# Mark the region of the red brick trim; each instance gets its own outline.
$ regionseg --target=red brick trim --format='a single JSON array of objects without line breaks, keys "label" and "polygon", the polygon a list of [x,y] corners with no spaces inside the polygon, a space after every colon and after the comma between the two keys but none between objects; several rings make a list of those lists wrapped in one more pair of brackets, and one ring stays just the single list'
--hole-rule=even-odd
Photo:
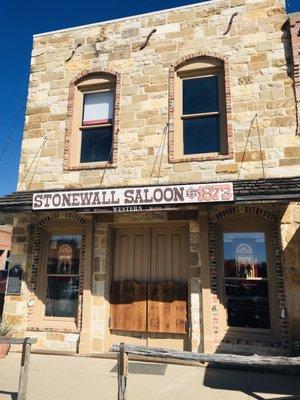
[{"label": "red brick trim", "polygon": [[[284,286],[282,258],[282,253],[279,220],[276,214],[260,207],[247,205],[235,206],[227,207],[220,211],[211,214],[209,220],[209,243],[210,265],[211,294],[212,298],[213,339],[215,351],[222,343],[231,344],[237,344],[245,346],[260,346],[284,349],[289,349],[289,343],[287,310]],[[284,314],[286,318],[280,318],[280,340],[275,341],[268,337],[265,339],[256,339],[254,335],[252,340],[235,339],[227,338],[221,338],[219,330],[218,301],[219,292],[218,287],[217,260],[215,223],[227,217],[235,215],[244,215],[242,214],[252,215],[262,218],[271,222],[272,226],[272,232],[274,244],[276,278],[279,312],[280,316]]]},{"label": "red brick trim", "polygon": [[[43,228],[51,221],[62,219],[69,219],[83,226],[85,226],[87,222],[85,219],[74,213],[68,212],[63,213],[53,213],[45,216],[35,224],[35,229],[33,243],[32,265],[30,277],[29,300],[32,300],[34,304],[35,302],[37,294],[36,292],[37,288],[38,274],[40,269],[41,251],[41,245],[43,233]],[[85,256],[86,236],[85,231],[82,235],[81,252],[81,258],[79,276],[79,286],[78,309],[76,320],[76,331],[80,332],[82,325],[82,317],[83,295],[84,272]],[[56,329],[33,326],[35,307],[31,307],[29,310],[27,320],[27,326],[31,327],[26,329],[28,330],[55,331]],[[56,331],[62,331],[65,329],[59,329]]]},{"label": "red brick trim", "polygon": [[[195,52],[187,55],[181,58],[171,65],[169,69],[169,88],[168,111],[169,139],[169,160],[171,163],[180,162],[204,161],[217,160],[223,160],[233,158],[233,139],[232,116],[230,80],[229,58],[219,53],[211,52]],[[175,83],[176,71],[186,63],[192,61],[198,61],[201,60],[214,60],[221,61],[224,67],[225,89],[225,104],[227,123],[227,154],[215,155],[204,154],[200,156],[193,156],[176,158],[174,154],[174,111],[175,89]]]},{"label": "red brick trim", "polygon": [[50,222],[59,219],[68,219],[83,225],[86,223],[86,220],[78,215],[70,212],[65,212],[63,213],[53,213],[44,217],[36,223],[37,226],[42,227],[49,223]]},{"label": "red brick trim", "polygon": [[[117,163],[118,149],[118,138],[120,118],[120,93],[121,75],[117,72],[109,68],[92,68],[94,69],[84,70],[79,74],[70,82],[69,91],[67,111],[67,115],[65,137],[65,143],[63,167],[64,171],[73,170],[100,169],[110,167],[116,167]],[[80,82],[89,77],[98,76],[100,75],[112,81],[115,83],[115,98],[114,121],[113,141],[112,146],[111,163],[103,162],[105,163],[98,163],[82,166],[81,165],[75,166],[70,166],[71,151],[71,147],[72,125],[74,105],[75,89]]]},{"label": "red brick trim", "polygon": [[296,102],[296,109],[297,127],[296,134],[300,135],[300,16],[297,18],[295,17],[291,19],[291,25],[290,23],[291,31],[291,36],[293,56],[293,62],[294,72],[293,70],[294,87]]}]

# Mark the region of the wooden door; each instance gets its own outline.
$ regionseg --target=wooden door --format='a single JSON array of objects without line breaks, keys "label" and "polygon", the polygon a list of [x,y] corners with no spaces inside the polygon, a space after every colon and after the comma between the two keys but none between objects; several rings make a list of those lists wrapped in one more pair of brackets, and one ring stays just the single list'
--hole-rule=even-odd
[{"label": "wooden door", "polygon": [[147,282],[150,277],[150,271],[149,267],[150,263],[150,230],[146,228],[123,228],[115,230],[114,256],[113,277],[113,282],[122,282],[126,280],[132,280],[138,282]]},{"label": "wooden door", "polygon": [[129,344],[133,344],[146,345],[146,320],[147,314],[146,310],[147,304],[147,283],[149,279],[150,267],[150,230],[146,228],[135,228],[120,228],[115,231],[114,250],[114,257],[111,286],[110,311],[110,327],[111,331],[110,344],[117,343],[123,341]]},{"label": "wooden door", "polygon": [[143,228],[135,227],[117,229],[115,233],[114,252],[114,261],[112,278],[110,320],[112,335],[111,342],[123,340],[128,343],[158,345],[183,350],[187,337],[186,333],[187,311],[187,235],[185,227],[173,226],[164,227]]},{"label": "wooden door", "polygon": [[184,350],[187,346],[188,339],[187,330],[187,302],[188,298],[187,287],[188,261],[187,228],[182,226],[171,226],[166,227],[160,226],[151,229],[151,258],[150,284],[148,287],[148,306],[147,310],[148,324],[148,346],[162,347],[180,350]]},{"label": "wooden door", "polygon": [[187,235],[185,227],[177,226],[171,226],[169,227],[156,227],[151,230],[151,272],[150,281],[153,282],[171,281],[180,282],[187,282]]}]

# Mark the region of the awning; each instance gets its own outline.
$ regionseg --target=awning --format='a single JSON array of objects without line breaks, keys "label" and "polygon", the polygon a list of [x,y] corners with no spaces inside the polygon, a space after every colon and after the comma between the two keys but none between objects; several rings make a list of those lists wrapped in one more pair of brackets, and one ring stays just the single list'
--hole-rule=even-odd
[{"label": "awning", "polygon": [[[249,202],[258,201],[256,202],[277,201],[300,201],[300,177],[287,177],[285,178],[275,178],[248,180],[241,180],[231,181],[233,184],[234,203]],[[33,195],[37,193],[46,193],[61,192],[66,193],[74,192],[74,190],[68,190],[54,189],[50,191],[37,192],[35,191],[23,191],[16,192],[0,197],[0,212],[6,213],[31,212],[33,207]],[[99,212],[113,211],[113,207],[108,207],[104,209],[98,209]],[[228,183],[228,181],[224,182],[217,181],[219,182],[202,182],[202,184],[213,184]],[[85,212],[93,211],[93,207],[89,207]],[[98,190],[99,188],[85,188],[89,190]],[[164,208],[167,207],[158,205],[153,207],[160,208]],[[101,187],[101,189],[114,189],[116,188],[111,188]],[[78,207],[74,207],[73,210],[78,210]],[[177,206],[182,208],[182,204]],[[176,208],[176,204],[171,206]],[[153,186],[155,185],[149,185],[149,188]],[[162,187],[169,185],[160,185]]]}]

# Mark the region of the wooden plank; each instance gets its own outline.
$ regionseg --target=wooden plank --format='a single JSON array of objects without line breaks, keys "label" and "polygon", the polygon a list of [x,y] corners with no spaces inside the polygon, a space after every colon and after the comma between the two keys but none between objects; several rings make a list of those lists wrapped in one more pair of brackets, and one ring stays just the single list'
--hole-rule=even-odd
[{"label": "wooden plank", "polygon": [[[125,345],[124,351],[128,354],[164,359],[170,359],[186,361],[193,361],[203,363],[211,363],[223,365],[252,367],[261,367],[275,369],[288,368],[293,367],[300,373],[300,357],[264,356],[252,355],[254,356],[245,356],[230,354],[212,354],[196,353],[184,351],[180,352],[161,348],[154,348],[141,346]],[[119,344],[113,344],[111,351],[119,352]]]},{"label": "wooden plank", "polygon": [[26,400],[27,388],[28,382],[29,362],[31,350],[31,347],[30,338],[25,338],[24,341],[22,350],[21,365],[20,370],[19,387],[17,400]]},{"label": "wooden plank", "polygon": [[156,283],[148,284],[148,331],[154,333],[176,333],[182,334],[186,333],[187,313],[187,285],[183,283],[169,282]]},{"label": "wooden plank", "polygon": [[[6,344],[19,345],[23,345],[25,339],[23,338],[14,338],[0,337],[0,344]],[[35,344],[37,341],[37,339],[33,338],[26,338],[29,344]]]},{"label": "wooden plank", "polygon": [[147,290],[147,284],[138,283],[133,281],[126,281],[124,282],[113,282],[111,288],[110,324],[110,329],[114,330],[129,331],[137,331],[146,332],[146,312]]}]

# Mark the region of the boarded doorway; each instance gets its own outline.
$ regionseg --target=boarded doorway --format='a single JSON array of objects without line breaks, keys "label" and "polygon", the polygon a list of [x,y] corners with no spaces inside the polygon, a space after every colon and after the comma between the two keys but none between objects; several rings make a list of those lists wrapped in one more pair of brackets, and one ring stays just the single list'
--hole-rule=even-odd
[{"label": "boarded doorway", "polygon": [[118,228],[115,232],[114,251],[114,257],[111,287],[111,309],[110,316],[111,342],[118,342],[123,340],[127,343],[133,343],[143,345],[167,347],[182,350],[188,348],[188,302],[187,279],[188,263],[187,228],[183,226],[167,226],[139,227]]}]

